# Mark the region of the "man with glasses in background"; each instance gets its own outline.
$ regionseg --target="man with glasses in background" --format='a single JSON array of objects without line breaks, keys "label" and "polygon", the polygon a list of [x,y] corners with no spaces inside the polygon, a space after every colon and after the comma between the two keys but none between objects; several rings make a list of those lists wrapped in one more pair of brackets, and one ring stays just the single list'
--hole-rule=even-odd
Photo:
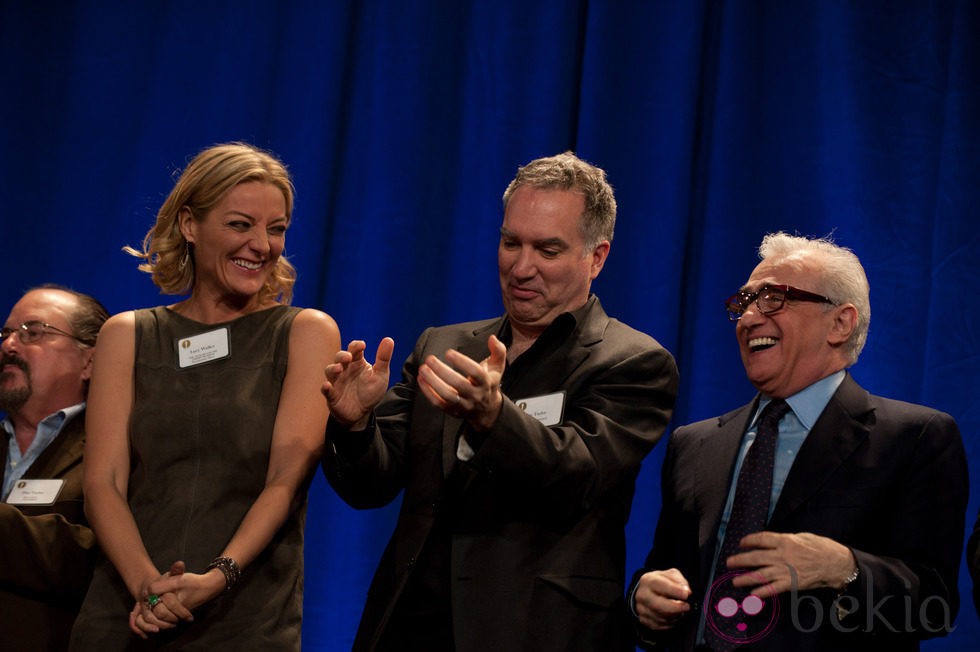
[{"label": "man with glasses in background", "polygon": [[0,648],[16,651],[67,650],[68,636],[91,577],[95,539],[84,517],[82,489],[85,396],[93,362],[97,333],[108,316],[104,307],[92,297],[57,286],[44,286],[29,291],[15,304],[0,332],[0,411],[4,412],[0,458],[3,480],[0,508]]},{"label": "man with glasses in background", "polygon": [[957,584],[968,492],[965,453],[957,425],[949,415],[931,409],[868,394],[845,370],[855,363],[865,342],[870,319],[869,285],[859,260],[852,252],[829,241],[777,233],[765,236],[759,249],[761,261],[741,290],[726,301],[747,376],[760,393],[747,405],[722,416],[677,429],[670,440],[662,472],[663,504],[652,549],[643,568],[634,575],[629,596],[641,641],[660,650],[718,650],[749,649],[761,651],[919,650],[919,640],[948,633],[959,608]]}]

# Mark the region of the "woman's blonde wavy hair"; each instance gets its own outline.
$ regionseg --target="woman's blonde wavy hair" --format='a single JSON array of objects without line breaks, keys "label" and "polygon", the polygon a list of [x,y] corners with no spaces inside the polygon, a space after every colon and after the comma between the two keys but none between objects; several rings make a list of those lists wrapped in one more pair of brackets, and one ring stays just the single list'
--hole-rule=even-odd
[{"label": "woman's blonde wavy hair", "polygon": [[[211,210],[234,188],[241,183],[255,181],[270,183],[282,191],[285,200],[287,224],[291,219],[294,197],[294,188],[285,165],[270,153],[243,142],[233,142],[209,147],[195,156],[184,170],[158,212],[156,222],[143,239],[141,251],[127,245],[123,250],[143,260],[137,269],[151,274],[151,278],[164,294],[188,294],[196,281],[193,251],[180,231],[179,216],[182,208],[187,207],[196,221],[203,221]],[[285,304],[291,301],[297,271],[282,254],[278,259],[270,277],[259,293],[259,301],[263,304],[270,300]]]}]

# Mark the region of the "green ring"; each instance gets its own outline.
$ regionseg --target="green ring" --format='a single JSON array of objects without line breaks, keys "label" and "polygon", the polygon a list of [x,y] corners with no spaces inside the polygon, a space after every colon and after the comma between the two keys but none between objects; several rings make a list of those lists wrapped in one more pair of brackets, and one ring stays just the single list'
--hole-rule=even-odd
[{"label": "green ring", "polygon": [[150,608],[151,609],[161,602],[160,596],[156,594],[150,594],[147,598],[147,602]]}]

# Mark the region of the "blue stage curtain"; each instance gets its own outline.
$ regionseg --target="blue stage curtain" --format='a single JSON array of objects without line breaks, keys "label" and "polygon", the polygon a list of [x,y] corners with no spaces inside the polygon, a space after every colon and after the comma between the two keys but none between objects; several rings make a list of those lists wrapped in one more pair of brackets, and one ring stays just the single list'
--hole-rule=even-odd
[{"label": "blue stage curtain", "polygon": [[[619,197],[619,221],[609,263],[594,287],[609,313],[655,336],[676,355],[683,380],[674,425],[725,412],[752,397],[721,301],[739,287],[756,263],[755,248],[766,231],[830,234],[861,256],[871,280],[873,315],[868,346],[852,373],[870,391],[943,409],[959,420],[976,478],[980,476],[980,332],[980,217],[980,4],[972,0],[620,1],[585,0],[115,1],[7,0],[0,4],[0,249],[3,262],[0,311],[34,283],[61,282],[100,297],[113,312],[172,301],[161,296],[120,247],[140,242],[178,171],[195,151],[217,142],[243,139],[279,153],[294,173],[299,196],[286,250],[300,272],[294,304],[324,309],[338,319],[344,341],[394,336],[399,362],[425,326],[497,315],[501,310],[495,260],[501,193],[520,163],[569,149],[606,169]],[[335,498],[320,475],[313,486],[307,529],[305,650],[349,650],[372,571],[393,526],[397,507],[357,513]],[[643,562],[657,516],[662,442],[644,464],[628,532],[629,573]],[[956,631],[927,649],[974,649],[980,633],[965,569],[960,580],[963,603]],[[967,518],[971,525],[980,503],[975,489]]]}]

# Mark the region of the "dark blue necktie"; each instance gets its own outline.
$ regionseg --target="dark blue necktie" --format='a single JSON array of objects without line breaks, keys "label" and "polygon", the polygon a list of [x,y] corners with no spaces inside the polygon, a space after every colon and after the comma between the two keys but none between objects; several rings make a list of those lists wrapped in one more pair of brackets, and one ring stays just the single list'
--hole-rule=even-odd
[{"label": "dark blue necktie", "polygon": [[748,643],[765,626],[758,621],[767,617],[768,611],[754,613],[752,601],[745,601],[750,591],[731,587],[731,574],[726,565],[727,558],[739,551],[739,542],[744,536],[763,530],[767,524],[772,488],[773,471],[779,421],[791,409],[783,399],[770,401],[761,413],[756,436],[743,461],[738,477],[732,509],[721,550],[717,561],[712,589],[704,608],[711,611],[706,614],[707,626],[704,631],[706,641],[711,648],[720,652],[735,649],[738,645]]}]

